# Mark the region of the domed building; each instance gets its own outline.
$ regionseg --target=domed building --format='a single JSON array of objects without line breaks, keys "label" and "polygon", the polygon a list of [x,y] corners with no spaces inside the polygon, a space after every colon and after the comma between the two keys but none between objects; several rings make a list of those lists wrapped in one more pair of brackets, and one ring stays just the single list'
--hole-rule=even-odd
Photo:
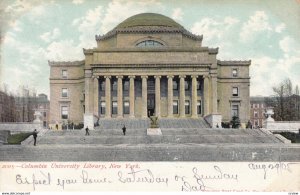
[{"label": "domed building", "polygon": [[235,114],[244,125],[249,119],[249,87],[250,83],[249,68],[251,61],[225,61],[217,60],[218,48],[211,48],[202,46],[203,36],[194,35],[172,19],[163,15],[151,13],[144,13],[130,17],[105,34],[96,36],[97,47],[92,49],[83,49],[85,59],[81,61],[65,62],[59,62],[49,61],[50,69],[50,120],[53,125],[60,124],[67,121],[75,123],[85,122],[85,126],[92,127],[96,120],[108,118],[144,118],[153,115],[163,118],[203,118],[213,127],[220,126],[222,121],[229,122]]}]

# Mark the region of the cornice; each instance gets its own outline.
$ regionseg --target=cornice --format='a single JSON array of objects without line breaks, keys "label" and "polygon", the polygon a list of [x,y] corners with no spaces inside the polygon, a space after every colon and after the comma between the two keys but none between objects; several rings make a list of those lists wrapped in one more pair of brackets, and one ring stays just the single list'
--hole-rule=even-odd
[{"label": "cornice", "polygon": [[118,29],[116,28],[103,35],[95,35],[96,42],[97,41],[99,41],[108,39],[118,34],[119,33],[183,33],[181,34],[192,39],[202,41],[203,37],[203,35],[196,35],[190,32],[185,29],[175,28],[176,27],[157,26],[137,26],[135,27],[124,28]]},{"label": "cornice", "polygon": [[81,66],[85,64],[85,60],[77,61],[52,61],[48,60],[49,67],[50,66]]},{"label": "cornice", "polygon": [[243,60],[245,61],[240,60],[236,60],[224,61],[218,60],[217,63],[219,65],[249,65],[247,66],[251,65],[251,60]]}]

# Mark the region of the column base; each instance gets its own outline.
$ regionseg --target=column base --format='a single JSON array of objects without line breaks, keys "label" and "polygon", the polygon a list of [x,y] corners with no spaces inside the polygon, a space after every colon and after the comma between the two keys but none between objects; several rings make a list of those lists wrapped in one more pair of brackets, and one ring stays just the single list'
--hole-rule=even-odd
[{"label": "column base", "polygon": [[199,118],[198,115],[192,115],[191,118]]}]

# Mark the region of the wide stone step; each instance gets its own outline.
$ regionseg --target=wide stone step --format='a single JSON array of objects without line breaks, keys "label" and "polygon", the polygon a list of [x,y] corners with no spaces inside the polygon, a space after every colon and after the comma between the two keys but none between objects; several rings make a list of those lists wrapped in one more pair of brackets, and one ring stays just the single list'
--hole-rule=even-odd
[{"label": "wide stone step", "polygon": [[[274,143],[274,140],[270,139],[270,137],[264,136],[259,136],[237,135],[174,135],[152,136],[121,136],[123,135],[106,136],[101,136],[53,136],[43,137],[38,140],[38,144],[99,144],[107,144],[111,145],[126,144],[130,144],[134,145],[139,144],[159,144],[166,143],[164,144],[172,143],[176,144],[193,143],[199,144],[204,143]],[[279,139],[276,143],[280,143]]]}]

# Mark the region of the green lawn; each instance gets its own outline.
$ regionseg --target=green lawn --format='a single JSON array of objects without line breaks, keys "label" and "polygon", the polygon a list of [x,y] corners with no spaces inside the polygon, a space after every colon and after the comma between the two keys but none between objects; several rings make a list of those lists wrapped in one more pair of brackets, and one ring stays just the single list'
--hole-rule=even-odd
[{"label": "green lawn", "polygon": [[17,133],[19,134],[14,134],[9,136],[7,140],[8,142],[8,144],[21,144],[21,142],[25,140],[27,138],[33,134],[31,133]]},{"label": "green lawn", "polygon": [[299,133],[285,132],[279,132],[281,133],[277,133],[279,134],[290,140],[291,140],[292,143],[300,143],[300,135]]}]

